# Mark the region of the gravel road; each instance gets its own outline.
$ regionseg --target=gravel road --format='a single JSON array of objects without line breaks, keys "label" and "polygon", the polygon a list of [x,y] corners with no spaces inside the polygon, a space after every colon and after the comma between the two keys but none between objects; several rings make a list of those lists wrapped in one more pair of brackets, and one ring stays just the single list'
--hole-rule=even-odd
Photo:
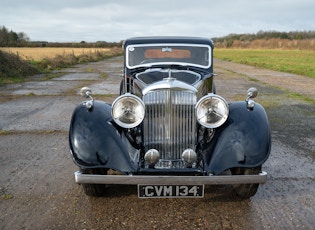
[{"label": "gravel road", "polygon": [[[226,97],[228,101],[245,99],[247,89],[253,85],[261,91],[256,101],[265,106],[271,125],[273,142],[271,154],[263,169],[268,172],[268,180],[251,199],[243,200],[237,198],[229,185],[207,186],[205,197],[201,199],[138,199],[135,186],[116,186],[111,188],[107,197],[95,198],[85,196],[81,187],[75,183],[73,173],[78,168],[73,164],[69,151],[67,133],[73,108],[83,100],[76,94],[82,86],[88,86],[97,94],[96,98],[111,102],[118,92],[122,65],[122,56],[99,62],[76,66],[62,70],[62,76],[48,80],[40,80],[43,76],[34,76],[30,82],[0,86],[0,229],[158,229],[315,229],[315,179],[314,170],[315,148],[315,106],[305,101],[305,97],[315,100],[315,79],[267,70],[216,60],[215,65],[217,94]],[[102,78],[104,72],[108,75],[106,79]]]}]

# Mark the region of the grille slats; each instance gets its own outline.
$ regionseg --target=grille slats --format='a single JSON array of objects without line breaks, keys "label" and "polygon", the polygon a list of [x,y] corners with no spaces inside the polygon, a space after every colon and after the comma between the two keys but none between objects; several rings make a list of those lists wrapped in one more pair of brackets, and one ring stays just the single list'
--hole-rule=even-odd
[{"label": "grille slats", "polygon": [[196,141],[196,126],[195,111],[196,97],[195,93],[189,91],[168,89],[166,90],[158,90],[147,93],[143,98],[146,109],[146,116],[143,124],[145,152],[146,151],[153,148],[159,150],[162,160],[167,160],[172,161],[181,159],[181,155],[184,150],[188,148],[192,148],[194,149]]}]

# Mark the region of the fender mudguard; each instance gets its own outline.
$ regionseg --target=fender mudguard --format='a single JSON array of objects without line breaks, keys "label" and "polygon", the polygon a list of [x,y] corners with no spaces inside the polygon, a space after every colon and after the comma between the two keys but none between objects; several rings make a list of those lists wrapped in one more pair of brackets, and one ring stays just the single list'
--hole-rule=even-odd
[{"label": "fender mudguard", "polygon": [[254,167],[262,165],[267,159],[270,153],[271,143],[271,134],[268,119],[265,110],[260,104],[256,103],[253,110],[248,110],[246,106],[246,102],[236,102],[231,104],[229,108],[230,109],[229,118],[219,133],[216,144],[213,149],[212,155],[206,163],[206,171],[210,172],[214,174],[219,174],[228,169],[236,167]]},{"label": "fender mudguard", "polygon": [[69,137],[69,143],[74,162],[81,168],[108,168],[120,171],[126,173],[136,171],[136,166],[131,161],[128,151],[125,145],[123,144],[120,133],[112,123],[111,111],[111,107],[109,104],[99,101],[94,101],[94,107],[89,111],[83,103],[82,103],[76,107],[73,113],[70,126]]}]

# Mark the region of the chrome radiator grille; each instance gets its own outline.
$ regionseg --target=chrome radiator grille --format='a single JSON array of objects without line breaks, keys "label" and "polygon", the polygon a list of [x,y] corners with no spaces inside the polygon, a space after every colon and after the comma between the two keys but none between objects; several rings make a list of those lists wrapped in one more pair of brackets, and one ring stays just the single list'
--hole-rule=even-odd
[{"label": "chrome radiator grille", "polygon": [[181,90],[168,90],[157,90],[147,93],[143,98],[146,109],[146,116],[143,123],[144,135],[144,141],[145,151],[152,149],[157,149],[160,153],[160,160],[173,161],[180,161],[182,152],[186,149],[189,148],[195,149],[196,137],[196,125],[195,112],[196,96],[194,92]]}]

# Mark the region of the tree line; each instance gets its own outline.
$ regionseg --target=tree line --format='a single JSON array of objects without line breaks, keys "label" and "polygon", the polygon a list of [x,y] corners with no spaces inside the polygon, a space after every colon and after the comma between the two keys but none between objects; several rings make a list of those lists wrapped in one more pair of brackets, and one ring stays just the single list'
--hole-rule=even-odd
[{"label": "tree line", "polygon": [[93,43],[83,41],[79,42],[67,42],[61,43],[57,42],[37,41],[31,41],[29,37],[23,32],[15,32],[6,28],[7,27],[4,26],[0,27],[0,47],[62,47],[85,48],[108,48],[117,47],[117,46],[121,47],[122,43],[122,41],[118,42],[109,42],[103,41],[91,42]]},{"label": "tree line", "polygon": [[293,31],[289,32],[269,31],[262,31],[262,30],[252,34],[247,33],[243,34],[230,34],[226,36],[212,38],[213,41],[217,43],[222,43],[226,44],[227,47],[232,46],[233,42],[237,41],[246,42],[251,42],[255,40],[262,40],[279,39],[294,40],[298,40],[315,39],[315,31]]},{"label": "tree line", "polygon": [[3,25],[0,29],[0,47],[15,47],[24,46],[28,44],[30,40],[28,36],[23,32],[18,32],[18,33],[11,30],[10,31],[4,26]]}]

